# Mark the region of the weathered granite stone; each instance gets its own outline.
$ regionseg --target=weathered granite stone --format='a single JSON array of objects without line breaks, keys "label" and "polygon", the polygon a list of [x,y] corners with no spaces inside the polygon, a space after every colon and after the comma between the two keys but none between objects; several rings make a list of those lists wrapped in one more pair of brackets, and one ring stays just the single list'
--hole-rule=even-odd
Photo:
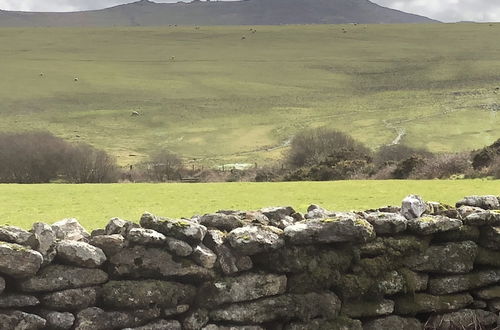
[{"label": "weathered granite stone", "polygon": [[459,229],[463,225],[461,220],[449,218],[444,216],[433,216],[429,215],[419,218],[413,219],[408,222],[408,229],[412,232],[421,235],[429,235],[437,233],[442,232]]},{"label": "weathered granite stone", "polygon": [[500,213],[497,209],[493,211],[484,211],[476,213],[473,213],[467,216],[463,220],[464,224],[474,226],[500,226]]},{"label": "weathered granite stone", "polygon": [[489,311],[498,314],[500,311],[500,299],[493,299],[488,301],[487,302],[487,307]]},{"label": "weathered granite stone", "polygon": [[441,245],[432,245],[422,254],[413,256],[406,259],[405,264],[407,267],[414,271],[436,273],[444,273],[461,274],[470,272],[473,268],[473,264],[477,254],[478,249],[476,243],[469,241],[463,241],[465,242],[453,243],[449,243]]},{"label": "weathered granite stone", "polygon": [[199,280],[205,280],[213,277],[213,272],[205,268],[199,266],[188,260],[182,260],[182,262],[175,261],[170,253],[162,249],[138,245],[136,246],[123,249],[109,259],[110,269],[111,273],[115,276],[133,278],[175,278],[184,277]]},{"label": "weathered granite stone", "polygon": [[43,258],[43,266],[50,264],[56,256],[56,252],[55,245],[56,235],[51,226],[47,224],[43,223],[34,223],[31,232],[33,233],[37,248],[35,249],[42,254]]},{"label": "weathered granite stone", "polygon": [[224,231],[229,232],[237,228],[244,226],[245,222],[236,214],[231,214],[215,213],[213,214],[206,214],[199,218],[199,224],[203,225],[208,228],[213,229],[213,228]]},{"label": "weathered granite stone", "polygon": [[142,281],[111,281],[103,285],[103,290],[102,295],[104,305],[114,309],[126,308],[127,309],[148,308],[153,305],[163,308],[170,308],[175,307],[181,304],[188,304],[193,300],[197,290],[194,286],[172,282],[153,280],[144,280]]},{"label": "weathered granite stone", "polygon": [[237,273],[241,271],[249,270],[253,267],[253,263],[250,257],[246,256],[241,256],[234,253],[234,252],[229,245],[225,243],[225,234],[218,230],[209,230],[205,238],[204,242],[206,246],[216,253],[217,257],[217,264],[224,274],[229,275]]},{"label": "weathered granite stone", "polygon": [[494,250],[500,250],[500,227],[483,226],[480,229],[481,234],[480,235],[479,244],[484,247],[487,248]]},{"label": "weathered granite stone", "polygon": [[433,329],[448,330],[465,329],[463,330],[484,329],[490,329],[496,325],[498,316],[496,314],[482,310],[464,309],[455,312],[437,315],[431,315],[426,324],[426,328]]},{"label": "weathered granite stone", "polygon": [[463,225],[457,229],[445,232],[436,233],[433,237],[433,242],[451,242],[470,241],[477,242],[480,236],[480,232],[479,228],[475,226]]},{"label": "weathered granite stone", "polygon": [[110,235],[102,235],[91,237],[90,244],[99,248],[103,251],[107,258],[109,258],[120,251],[126,246],[124,237],[119,234],[114,234]]},{"label": "weathered granite stone", "polygon": [[452,218],[456,218],[460,219],[460,215],[458,211],[455,207],[439,202],[427,202],[426,201],[427,209],[424,214],[437,215],[443,215]]},{"label": "weathered granite stone", "polygon": [[108,274],[99,269],[92,269],[52,264],[43,269],[35,276],[18,282],[19,288],[24,292],[48,292],[75,288],[95,286],[107,282],[108,278]]},{"label": "weathered granite stone", "polygon": [[126,237],[129,231],[134,228],[139,228],[140,226],[136,223],[118,218],[111,218],[105,228],[105,234],[108,235],[113,235],[118,234],[124,236],[122,237]]},{"label": "weathered granite stone", "polygon": [[68,330],[72,329],[75,321],[75,317],[72,313],[51,311],[43,310],[38,313],[47,321],[46,325],[47,329],[54,330]]},{"label": "weathered granite stone", "polygon": [[468,306],[470,309],[487,309],[488,305],[486,302],[481,300],[476,299],[470,304],[472,305]]},{"label": "weathered granite stone", "polygon": [[491,195],[487,195],[485,196],[468,196],[456,203],[456,206],[459,207],[464,205],[468,206],[477,207],[484,209],[500,209],[500,202],[497,196]]},{"label": "weathered granite stone", "polygon": [[22,245],[31,247],[32,248],[36,248],[36,242],[35,238],[33,234],[25,230],[18,227],[12,226],[0,226],[0,241]]},{"label": "weathered granite stone", "polygon": [[155,230],[165,235],[185,241],[191,244],[199,244],[203,239],[207,231],[206,227],[197,223],[187,220],[160,218],[146,212],[141,218],[140,223],[142,227]]},{"label": "weathered granite stone", "polygon": [[481,208],[471,206],[463,205],[457,208],[457,212],[459,216],[458,218],[460,219],[464,219],[471,214],[476,213],[481,213],[485,212],[485,210]]},{"label": "weathered granite stone", "polygon": [[427,209],[427,206],[424,200],[420,196],[416,195],[410,195],[405,197],[402,202],[401,213],[407,220],[418,218],[422,216]]},{"label": "weathered granite stone", "polygon": [[259,253],[275,250],[283,246],[284,244],[283,231],[277,228],[269,226],[246,226],[244,227],[238,228],[230,232],[227,236],[227,241],[235,251],[243,255],[253,255]]},{"label": "weathered granite stone", "polygon": [[90,237],[90,234],[84,229],[76,219],[65,219],[54,223],[51,227],[55,234],[57,239],[62,240],[87,241]]},{"label": "weathered granite stone", "polygon": [[77,266],[85,267],[90,268],[96,268],[102,265],[106,260],[106,256],[103,251],[99,248],[89,244],[85,242],[74,241],[68,240],[63,240],[58,242],[56,246],[57,254],[57,259],[65,263]]},{"label": "weathered granite stone", "polygon": [[139,228],[133,228],[128,232],[127,237],[128,240],[136,244],[147,245],[157,246],[161,246],[165,244],[167,240],[166,236],[156,231],[151,229]]},{"label": "weathered granite stone", "polygon": [[4,278],[2,277],[0,277],[0,295],[2,294],[5,289],[6,283]]},{"label": "weathered granite stone", "polygon": [[432,294],[439,295],[460,292],[482,287],[500,282],[500,270],[483,270],[461,275],[443,276],[429,279],[429,292]]},{"label": "weathered granite stone", "polygon": [[91,307],[80,311],[77,315],[74,330],[107,330],[120,329],[139,326],[149,321],[156,319],[159,315],[159,311],[155,309],[141,310],[136,310],[132,312],[108,312],[96,307]]},{"label": "weathered granite stone", "polygon": [[476,258],[475,263],[479,265],[483,265],[496,267],[500,267],[500,251],[495,251],[479,247],[478,250],[478,254]]},{"label": "weathered granite stone", "polygon": [[43,329],[46,324],[46,320],[42,318],[37,315],[26,313],[19,311],[0,311],[0,330],[34,330]]},{"label": "weathered granite stone", "polygon": [[153,322],[146,325],[134,328],[126,328],[122,330],[182,330],[181,323],[180,325],[179,321],[173,320],[160,320]]},{"label": "weathered granite stone", "polygon": [[306,323],[298,322],[293,322],[285,326],[284,330],[363,330],[361,321],[348,318],[344,316],[340,316],[333,320],[317,319],[311,320]]},{"label": "weathered granite stone", "polygon": [[379,290],[377,290],[385,295],[392,295],[403,292],[405,291],[406,283],[405,277],[397,271],[390,271],[385,274],[380,279],[378,283]]},{"label": "weathered granite stone", "polygon": [[241,302],[255,300],[264,297],[282,294],[286,291],[287,278],[283,275],[265,274],[245,274],[240,276],[224,278],[214,282],[206,283],[201,287],[199,295],[201,305],[208,307],[212,307],[227,303]]},{"label": "weathered granite stone", "polygon": [[377,235],[394,234],[402,232],[406,230],[408,220],[401,215],[396,213],[375,212],[373,213],[364,213],[363,215],[364,219],[368,221],[374,228]]},{"label": "weathered granite stone", "polygon": [[470,294],[460,294],[441,296],[435,296],[424,293],[417,293],[404,296],[399,296],[394,298],[395,306],[395,313],[401,315],[412,315],[424,313],[438,312],[439,313],[452,311],[461,309],[469,305],[474,301]]},{"label": "weathered granite stone", "polygon": [[210,324],[200,329],[203,330],[265,330],[264,328],[259,326],[253,325],[232,325],[226,326],[220,325]]},{"label": "weathered granite stone", "polygon": [[0,296],[0,309],[14,309],[19,308],[36,306],[40,304],[40,302],[35,296],[13,293]]},{"label": "weathered granite stone", "polygon": [[190,308],[190,306],[186,304],[182,304],[172,308],[167,308],[163,310],[163,316],[167,318],[175,317],[176,316],[187,312]]},{"label": "weathered granite stone", "polygon": [[182,322],[182,326],[183,330],[199,330],[206,325],[209,321],[209,315],[207,310],[203,309],[199,309],[191,311],[183,318]]},{"label": "weathered granite stone", "polygon": [[288,217],[296,213],[292,206],[282,206],[280,207],[268,207],[260,209],[259,212],[263,213],[271,222],[275,222],[280,220],[286,217]]},{"label": "weathered granite stone", "polygon": [[49,309],[60,311],[78,311],[96,305],[99,295],[100,289],[95,287],[86,288],[70,289],[51,293],[45,294],[40,297],[43,307]]},{"label": "weathered granite stone", "polygon": [[411,293],[423,291],[427,290],[429,278],[429,274],[414,272],[408,269],[401,269],[397,272],[404,277],[405,281],[405,289],[406,293]]},{"label": "weathered granite stone", "polygon": [[332,211],[327,210],[318,205],[313,204],[308,207],[307,212],[305,215],[305,219],[318,219],[329,218],[333,218],[337,216],[337,213]]},{"label": "weathered granite stone", "polygon": [[331,293],[311,293],[302,295],[285,294],[280,296],[265,298],[255,301],[233,304],[220,309],[215,309],[210,312],[210,319],[214,321],[242,323],[264,323],[278,320],[283,321],[296,319],[295,320],[307,321],[316,318],[335,319],[340,311],[341,302],[335,294]]},{"label": "weathered granite stone", "polygon": [[365,220],[357,218],[356,215],[346,213],[334,218],[315,220],[306,220],[287,227],[284,232],[286,240],[292,244],[316,244],[329,243],[352,242],[365,242],[375,238],[375,232],[372,225]]},{"label": "weathered granite stone", "polygon": [[418,319],[412,318],[406,318],[394,315],[376,319],[366,322],[363,326],[363,330],[422,330],[424,326]]},{"label": "weathered granite stone", "polygon": [[359,318],[374,317],[392,314],[394,310],[394,301],[385,299],[374,301],[367,300],[361,301],[353,301],[343,302],[342,307],[342,314],[344,314],[351,318]]},{"label": "weathered granite stone", "polygon": [[181,257],[185,257],[191,255],[193,252],[193,248],[187,243],[183,241],[174,238],[168,237],[167,236],[166,243],[166,248],[171,252],[176,255]]},{"label": "weathered granite stone", "polygon": [[480,289],[476,291],[475,291],[474,295],[479,298],[487,300],[500,298],[500,286],[496,285],[498,286],[494,286]]},{"label": "weathered granite stone", "polygon": [[38,252],[27,248],[21,245],[9,243],[0,242],[0,273],[17,278],[23,278],[31,276],[37,273],[43,261],[43,256]]},{"label": "weathered granite stone", "polygon": [[391,237],[378,237],[374,240],[360,245],[359,250],[360,256],[365,257],[374,257],[387,255],[400,258],[423,253],[429,245],[430,237],[419,237],[404,235]]},{"label": "weathered granite stone", "polygon": [[192,260],[193,260],[199,265],[205,268],[212,269],[214,266],[217,260],[217,255],[212,251],[202,244],[201,244],[194,248],[192,255]]}]

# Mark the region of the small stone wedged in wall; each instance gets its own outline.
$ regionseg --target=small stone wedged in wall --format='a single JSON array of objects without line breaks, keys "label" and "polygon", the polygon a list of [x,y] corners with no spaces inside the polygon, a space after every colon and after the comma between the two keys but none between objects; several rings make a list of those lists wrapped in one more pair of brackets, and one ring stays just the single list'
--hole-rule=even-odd
[{"label": "small stone wedged in wall", "polygon": [[0,226],[0,241],[22,245],[27,246],[33,248],[37,248],[37,243],[34,234],[27,231],[18,227],[12,226]]},{"label": "small stone wedged in wall", "polygon": [[386,299],[382,299],[378,300],[371,300],[355,301],[343,302],[341,312],[351,318],[365,318],[374,317],[393,314],[394,310],[394,301]]},{"label": "small stone wedged in wall", "polygon": [[469,196],[465,197],[461,200],[456,203],[456,207],[464,206],[468,206],[477,207],[484,209],[500,209],[500,197],[492,195],[486,195],[484,196]]},{"label": "small stone wedged in wall", "polygon": [[414,318],[409,318],[392,315],[390,316],[384,317],[372,320],[367,322],[363,324],[363,330],[422,330],[424,327],[422,323],[418,319]]},{"label": "small stone wedged in wall", "polygon": [[432,295],[425,293],[416,293],[403,296],[394,297],[395,307],[395,313],[399,315],[412,315],[435,312],[439,313],[452,311],[464,308],[473,302],[473,298],[469,293],[438,296]]},{"label": "small stone wedged in wall", "polygon": [[210,214],[206,214],[200,217],[198,223],[210,229],[216,229],[229,232],[237,228],[242,227],[246,224],[241,218],[241,217],[235,214],[214,213]]},{"label": "small stone wedged in wall", "polygon": [[410,195],[405,197],[402,202],[401,213],[405,218],[409,220],[421,217],[427,209],[427,206],[424,200],[420,196],[416,195]]},{"label": "small stone wedged in wall", "polygon": [[161,246],[166,244],[167,240],[166,236],[156,231],[151,229],[137,228],[131,228],[126,237],[129,241],[133,243],[142,245]]},{"label": "small stone wedged in wall", "polygon": [[69,218],[71,219],[66,219],[59,221],[55,223],[51,226],[55,234],[57,239],[62,240],[87,241],[90,237],[90,235],[80,223],[74,218]]},{"label": "small stone wedged in wall", "polygon": [[466,291],[486,286],[500,282],[500,269],[493,270],[485,270],[477,271],[466,274],[434,277],[429,280],[429,293],[437,295],[449,294]]},{"label": "small stone wedged in wall", "polygon": [[409,231],[418,235],[431,235],[437,233],[449,231],[459,229],[463,224],[461,220],[449,218],[445,216],[437,216],[427,215],[422,217],[416,218],[408,221],[408,227]]},{"label": "small stone wedged in wall", "polygon": [[63,263],[76,266],[90,268],[97,268],[105,262],[107,258],[103,251],[99,248],[85,242],[67,240],[63,240],[56,243],[57,259]]},{"label": "small stone wedged in wall", "polygon": [[95,305],[100,297],[101,287],[90,287],[86,288],[71,289],[49,293],[41,295],[40,299],[43,308],[61,311],[78,311]]},{"label": "small stone wedged in wall", "polygon": [[114,218],[110,219],[104,230],[103,234],[108,235],[113,235],[117,234],[126,237],[130,230],[134,228],[140,228],[140,226],[136,223],[118,218]]},{"label": "small stone wedged in wall", "polygon": [[497,210],[493,211],[487,210],[488,211],[481,210],[481,211],[467,215],[463,220],[464,224],[475,226],[500,226],[500,212]]},{"label": "small stone wedged in wall", "polygon": [[41,267],[43,260],[43,256],[38,252],[21,245],[10,243],[0,242],[0,273],[17,278],[26,278],[35,275]]},{"label": "small stone wedged in wall", "polygon": [[46,320],[46,328],[53,330],[70,330],[73,326],[75,321],[75,317],[72,313],[66,312],[59,312],[47,310],[38,310],[37,313]]},{"label": "small stone wedged in wall", "polygon": [[14,293],[5,294],[0,297],[0,309],[12,309],[37,306],[40,302],[37,297],[30,295],[20,294]]},{"label": "small stone wedged in wall", "polygon": [[170,219],[157,217],[149,213],[144,213],[140,220],[140,224],[143,228],[152,229],[163,234],[163,235],[172,237],[181,240],[183,240],[191,244],[198,244],[202,242],[207,231],[206,227],[197,223],[184,219]]},{"label": "small stone wedged in wall", "polygon": [[126,245],[125,239],[122,235],[118,234],[114,234],[110,235],[101,235],[92,237],[89,243],[94,246],[99,248],[103,251],[107,258],[109,258],[123,249]]},{"label": "small stone wedged in wall", "polygon": [[197,310],[192,310],[187,313],[188,314],[184,316],[182,320],[182,326],[183,330],[198,330],[205,326],[209,321],[209,315],[207,310],[205,309],[195,309]]},{"label": "small stone wedged in wall", "polygon": [[305,323],[299,322],[292,322],[285,326],[284,330],[363,330],[363,327],[361,321],[348,318],[349,317],[341,316],[333,320],[317,319],[311,320]]},{"label": "small stone wedged in wall", "polygon": [[368,213],[361,213],[364,219],[368,221],[374,228],[377,235],[391,234],[395,234],[406,231],[407,227],[408,220],[401,215],[396,213],[378,212],[372,212]]},{"label": "small stone wedged in wall", "polygon": [[36,247],[35,250],[42,254],[43,258],[42,266],[45,266],[51,263],[54,259],[56,255],[56,246],[55,248],[56,235],[54,231],[50,225],[43,223],[38,222],[33,224],[31,231],[33,233]]},{"label": "small stone wedged in wall", "polygon": [[483,247],[494,250],[500,250],[500,227],[483,226],[480,230],[480,235],[479,244]]},{"label": "small stone wedged in wall", "polygon": [[242,255],[252,255],[260,253],[272,251],[282,247],[285,243],[282,230],[276,227],[268,226],[247,226],[235,229],[228,234],[226,238],[231,247],[237,252]]},{"label": "small stone wedged in wall", "polygon": [[77,314],[74,329],[77,330],[110,330],[127,328],[140,326],[143,324],[156,319],[159,317],[159,312],[157,309],[137,310],[125,312],[123,311],[106,311],[97,307],[91,307],[81,311]]},{"label": "small stone wedged in wall", "polygon": [[25,330],[34,330],[43,329],[46,324],[46,320],[38,315],[27,313],[19,311],[0,311],[0,330],[18,330],[16,329]]}]

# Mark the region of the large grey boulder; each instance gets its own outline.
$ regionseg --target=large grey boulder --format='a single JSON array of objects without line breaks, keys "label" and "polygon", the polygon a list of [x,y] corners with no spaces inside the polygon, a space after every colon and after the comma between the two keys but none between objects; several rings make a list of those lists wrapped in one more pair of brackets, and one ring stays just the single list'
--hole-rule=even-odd
[{"label": "large grey boulder", "polygon": [[377,212],[367,213],[363,214],[364,219],[368,221],[374,228],[377,235],[380,234],[396,234],[402,232],[406,230],[408,221],[405,217],[397,213]]},{"label": "large grey boulder", "polygon": [[205,268],[212,269],[212,267],[213,269],[217,259],[217,255],[212,251],[208,248],[202,244],[201,244],[194,248],[194,250],[192,256],[192,260],[193,260],[199,265]]},{"label": "large grey boulder", "polygon": [[435,216],[427,215],[422,217],[413,219],[408,222],[408,230],[416,234],[423,235],[427,235],[459,229],[463,224],[461,220],[449,218],[445,216]]},{"label": "large grey boulder", "polygon": [[485,196],[468,196],[457,202],[456,205],[458,207],[465,205],[466,206],[478,207],[484,209],[500,209],[500,202],[498,197],[493,195],[487,195]]},{"label": "large grey boulder", "polygon": [[35,296],[13,293],[0,296],[0,309],[12,309],[37,306],[41,303]]},{"label": "large grey boulder", "polygon": [[283,294],[286,291],[287,279],[285,275],[264,274],[250,273],[233,277],[229,277],[218,280],[214,282],[206,283],[203,285],[198,296],[200,297],[200,302],[203,306],[212,307],[227,303],[234,303],[254,300],[265,297]]},{"label": "large grey boulder", "polygon": [[429,247],[424,253],[412,256],[406,259],[405,262],[406,266],[412,270],[421,272],[462,274],[472,271],[478,251],[476,243],[469,241],[463,241],[465,242],[453,243],[449,243],[441,245],[434,245]]},{"label": "large grey boulder", "polygon": [[65,263],[77,266],[92,268],[96,268],[102,265],[106,260],[106,256],[103,251],[99,248],[84,242],[67,240],[63,240],[58,242],[56,246],[57,254],[57,258],[64,263]]},{"label": "large grey boulder", "polygon": [[140,223],[143,228],[152,229],[165,235],[185,241],[191,244],[199,244],[203,239],[207,231],[206,227],[192,221],[183,219],[170,219],[157,217],[149,213],[144,213],[141,218]]},{"label": "large grey boulder", "polygon": [[373,226],[365,220],[358,218],[353,214],[346,213],[335,218],[316,220],[308,220],[299,222],[286,228],[284,232],[286,240],[292,244],[315,244],[330,243],[353,242],[365,242],[375,238],[375,232]]},{"label": "large grey boulder", "polygon": [[412,318],[406,318],[394,315],[376,319],[366,322],[363,326],[363,330],[423,330],[423,325],[418,319]]},{"label": "large grey boulder", "polygon": [[402,296],[394,297],[395,307],[395,313],[399,315],[413,315],[425,313],[431,313],[435,312],[439,313],[452,311],[461,309],[471,304],[474,299],[470,294],[458,294],[442,296],[436,296],[424,293],[418,293]]},{"label": "large grey boulder", "polygon": [[461,275],[455,275],[435,277],[429,280],[429,292],[432,294],[439,295],[448,294],[465,291],[486,286],[500,282],[500,270],[483,270]]},{"label": "large grey boulder", "polygon": [[123,249],[126,245],[125,239],[122,235],[118,234],[114,234],[110,235],[101,235],[92,237],[89,243],[94,246],[99,248],[103,251],[107,258],[109,258]]},{"label": "large grey boulder", "polygon": [[394,301],[386,299],[371,301],[372,300],[359,301],[347,301],[343,303],[342,308],[342,314],[346,315],[351,318],[361,318],[374,317],[392,314],[394,311]]},{"label": "large grey boulder", "polygon": [[430,329],[450,330],[461,329],[469,330],[478,329],[491,329],[496,325],[498,317],[496,314],[484,310],[476,309],[465,309],[454,312],[443,314],[431,315],[426,323],[426,327]]},{"label": "large grey boulder", "polygon": [[182,330],[182,327],[179,321],[173,320],[158,320],[143,326],[138,327],[134,328],[126,328],[122,330]]},{"label": "large grey boulder", "polygon": [[184,278],[196,280],[206,280],[213,277],[213,271],[197,265],[193,261],[187,260],[176,261],[169,252],[159,248],[147,247],[140,245],[126,248],[114,255],[109,259],[110,271],[112,275],[119,277],[134,278]]},{"label": "large grey boulder", "polygon": [[41,267],[43,260],[43,256],[38,252],[17,244],[0,242],[0,273],[11,276],[15,278],[26,278],[35,275]]},{"label": "large grey boulder", "polygon": [[43,310],[38,313],[46,320],[46,325],[47,329],[54,330],[68,330],[72,329],[75,321],[75,317],[72,313],[51,311]]},{"label": "large grey boulder", "polygon": [[91,307],[80,311],[77,315],[74,330],[110,330],[127,328],[139,326],[147,322],[158,318],[159,314],[158,310],[154,309],[140,310],[136,310],[128,312],[106,311],[96,307]]},{"label": "large grey boulder", "polygon": [[409,220],[421,217],[427,209],[427,205],[425,201],[420,196],[416,195],[410,195],[405,197],[402,202],[401,213],[405,218]]},{"label": "large grey boulder", "polygon": [[0,226],[0,241],[11,243],[28,246],[36,249],[36,244],[34,235],[27,231],[18,227],[12,226]]},{"label": "large grey boulder", "polygon": [[216,229],[228,232],[245,225],[245,222],[241,218],[241,217],[235,214],[214,213],[212,214],[205,214],[199,218],[199,224],[203,225],[210,229]]},{"label": "large grey boulder", "polygon": [[277,321],[297,320],[308,321],[317,318],[335,319],[339,313],[341,305],[340,299],[333,293],[311,293],[302,295],[287,294],[279,296],[265,298],[255,301],[234,304],[210,311],[210,319],[214,321],[227,322],[256,324]]},{"label": "large grey boulder", "polygon": [[136,223],[118,218],[113,218],[111,219],[110,219],[104,230],[104,234],[109,235],[114,235],[116,234],[121,235],[125,237],[130,230],[134,228],[139,228],[140,226]]},{"label": "large grey boulder", "polygon": [[99,269],[82,268],[63,265],[58,265],[54,264],[48,266],[40,271],[36,276],[19,281],[18,285],[22,292],[49,292],[68,289],[95,286],[107,282],[108,278],[108,274]]},{"label": "large grey boulder", "polygon": [[154,280],[145,280],[141,281],[111,281],[103,285],[103,290],[102,295],[104,305],[113,309],[146,309],[153,305],[163,308],[170,308],[175,307],[181,304],[189,304],[194,298],[196,294],[196,288],[190,285],[173,282]]},{"label": "large grey boulder", "polygon": [[77,219],[72,218],[70,219],[66,219],[59,221],[55,223],[51,226],[55,234],[57,239],[62,240],[87,241],[90,237],[90,235],[83,226],[81,226]]},{"label": "large grey boulder", "polygon": [[45,294],[40,297],[42,305],[45,308],[60,311],[78,311],[96,305],[98,299],[101,291],[95,287],[91,287],[87,288],[70,289],[51,293]]},{"label": "large grey boulder", "polygon": [[255,225],[253,226],[247,226],[235,229],[227,235],[227,241],[235,251],[242,255],[252,255],[264,252],[275,250],[282,247],[285,243],[283,237],[283,231],[277,228],[269,226],[259,226]]},{"label": "large grey boulder", "polygon": [[139,228],[134,228],[129,231],[127,235],[127,239],[131,242],[137,244],[157,246],[161,246],[165,244],[167,239],[166,236],[156,231],[151,229]]},{"label": "large grey boulder", "polygon": [[37,315],[26,313],[19,311],[0,311],[0,330],[34,330],[43,329],[46,324],[46,320],[42,318]]},{"label": "large grey boulder", "polygon": [[41,222],[33,224],[31,232],[33,233],[36,244],[36,250],[42,254],[43,258],[43,266],[50,264],[54,259],[56,255],[56,251],[55,246],[56,235],[51,226],[47,224]]}]

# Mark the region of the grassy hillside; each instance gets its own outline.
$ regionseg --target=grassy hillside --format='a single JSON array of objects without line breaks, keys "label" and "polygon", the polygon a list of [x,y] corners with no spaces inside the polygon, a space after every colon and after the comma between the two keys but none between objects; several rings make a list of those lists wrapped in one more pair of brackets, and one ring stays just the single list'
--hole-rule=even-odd
[{"label": "grassy hillside", "polygon": [[66,217],[76,217],[89,229],[103,227],[112,216],[137,221],[145,210],[159,215],[173,217],[190,217],[196,214],[202,214],[224,209],[256,210],[262,207],[276,205],[291,205],[303,213],[312,202],[333,210],[361,210],[388,205],[399,205],[405,196],[413,193],[420,194],[427,200],[439,201],[452,204],[467,195],[478,194],[497,194],[500,190],[500,180],[492,181],[475,180],[442,181],[353,181],[278,183],[226,183],[204,184],[122,184],[98,185],[0,185],[0,225],[9,224],[29,228],[33,222],[40,221],[51,223]]},{"label": "grassy hillside", "polygon": [[[137,162],[153,149],[165,147],[204,164],[266,161],[278,158],[286,142],[298,131],[306,127],[326,125],[346,132],[373,148],[390,143],[404,129],[403,142],[416,147],[424,147],[434,151],[455,151],[481,147],[500,137],[500,96],[494,89],[500,85],[500,43],[495,42],[500,29],[500,24],[430,24],[426,25],[341,25],[256,27],[258,33],[250,33],[249,27],[185,27],[89,29],[65,28],[0,29],[0,131],[46,129],[71,141],[85,141],[113,152],[123,165]],[[133,110],[139,110],[144,116],[130,117]]]}]

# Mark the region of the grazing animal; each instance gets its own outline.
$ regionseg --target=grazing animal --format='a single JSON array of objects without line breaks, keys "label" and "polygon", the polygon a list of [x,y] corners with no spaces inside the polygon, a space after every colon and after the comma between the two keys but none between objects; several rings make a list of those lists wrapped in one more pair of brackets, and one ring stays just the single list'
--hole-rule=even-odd
[{"label": "grazing animal", "polygon": [[75,82],[78,82],[79,80],[78,76],[77,78],[76,76],[74,79]]},{"label": "grazing animal", "polygon": [[140,116],[140,113],[137,111],[133,111],[131,114],[131,116],[135,117]]},{"label": "grazing animal", "polygon": [[41,78],[42,77],[44,76],[44,75],[43,71],[42,73],[39,74]]},{"label": "grazing animal", "polygon": [[246,38],[246,36],[243,36],[242,35],[241,40],[245,40]]},{"label": "grazing animal", "polygon": [[171,61],[175,61],[176,57],[175,56],[171,56],[170,59]]}]

